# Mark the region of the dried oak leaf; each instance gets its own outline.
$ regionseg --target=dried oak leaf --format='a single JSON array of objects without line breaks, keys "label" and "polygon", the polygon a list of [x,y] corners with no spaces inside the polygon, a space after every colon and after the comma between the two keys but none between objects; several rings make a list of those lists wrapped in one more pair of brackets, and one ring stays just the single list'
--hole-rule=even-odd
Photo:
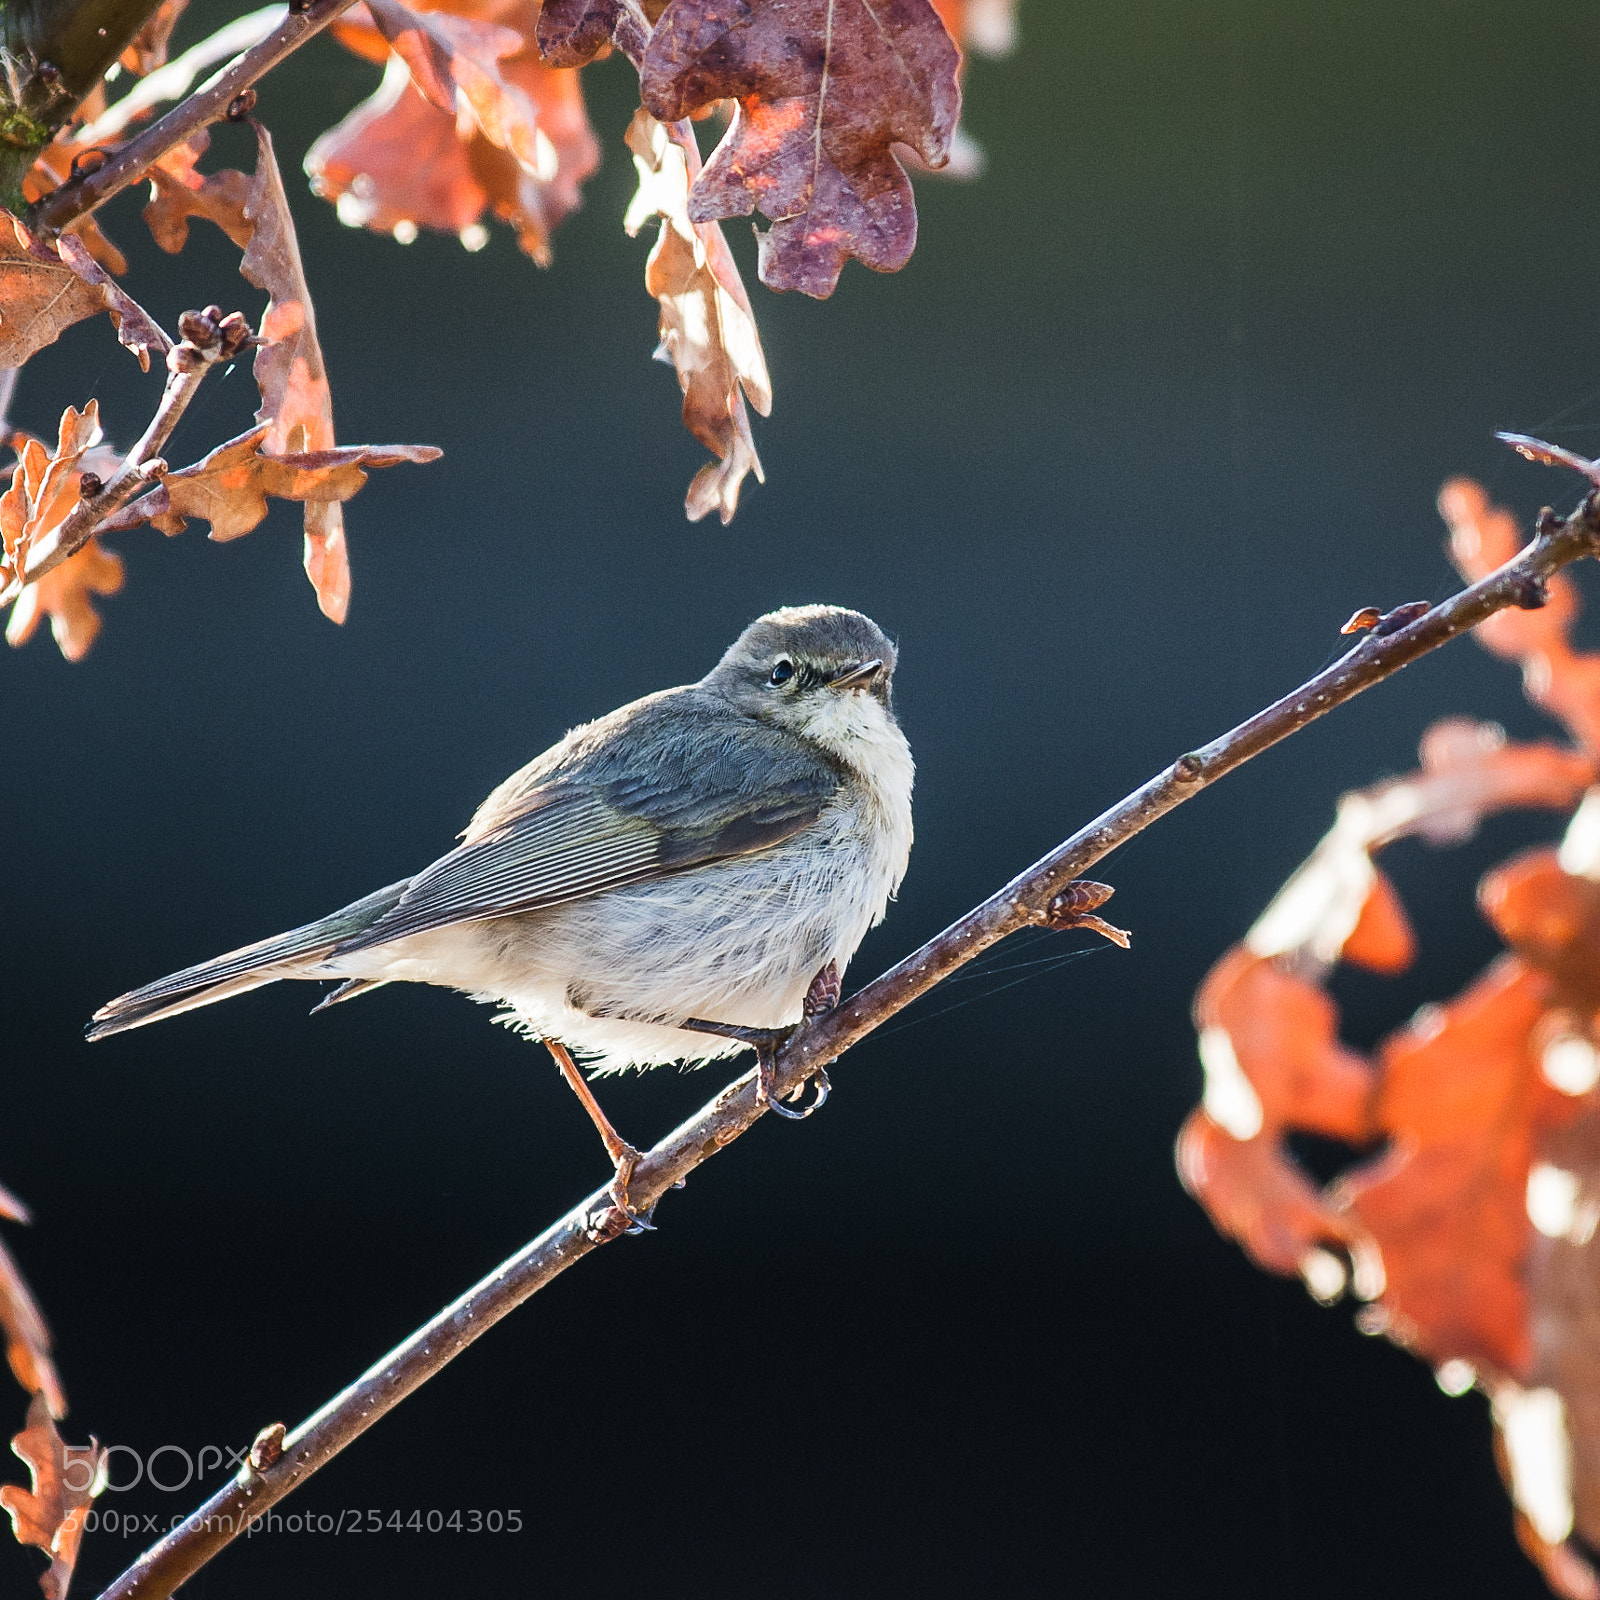
[{"label": "dried oak leaf", "polygon": [[345,446],[317,452],[268,454],[262,449],[272,430],[267,424],[214,448],[200,463],[166,475],[159,486],[106,520],[102,531],[121,531],[147,521],[170,536],[181,533],[189,516],[211,523],[210,538],[225,542],[250,532],[266,517],[268,496],[312,504],[348,500],[366,483],[366,470],[437,459],[442,452],[431,446]]},{"label": "dried oak leaf", "polygon": [[691,131],[683,124],[671,130],[640,109],[626,134],[639,173],[639,186],[624,223],[631,237],[651,217],[660,217],[660,229],[646,266],[646,287],[660,302],[658,358],[674,365],[684,394],[683,419],[689,430],[719,458],[696,473],[686,500],[687,517],[695,522],[715,508],[726,525],[735,513],[742,479],[749,470],[765,481],[750,432],[745,396],[763,416],[771,411],[770,381],[750,305],[731,254],[717,223],[691,223],[686,202],[700,159]]},{"label": "dried oak leaf", "polygon": [[151,349],[164,353],[170,346],[155,324],[101,269],[84,243],[71,233],[62,236],[56,248],[34,238],[17,218],[0,210],[0,367],[20,367],[38,350],[55,341],[66,328],[98,312],[110,311],[121,342],[133,350],[147,370]]},{"label": "dried oak leaf", "polygon": [[122,558],[101,547],[94,536],[80,550],[22,590],[14,605],[6,629],[6,641],[16,648],[28,642],[45,616],[50,617],[52,634],[65,659],[76,662],[86,656],[102,624],[91,597],[116,593],[124,583]]},{"label": "dried oak leaf", "polygon": [[355,52],[388,61],[379,91],[315,142],[305,161],[315,192],[336,202],[341,221],[410,238],[418,227],[457,233],[475,248],[482,237],[479,221],[486,211],[515,228],[520,247],[541,265],[549,264],[551,232],[581,203],[581,186],[600,163],[577,75],[545,64],[531,42],[539,13],[537,0],[490,0],[482,6],[420,10],[383,0],[373,8],[355,6],[334,31]]},{"label": "dried oak leaf", "polygon": [[123,68],[144,77],[166,64],[172,32],[188,5],[188,0],[164,0],[140,28],[118,59]]},{"label": "dried oak leaf", "polygon": [[1398,838],[1417,834],[1439,845],[1470,837],[1486,814],[1514,807],[1570,808],[1595,774],[1591,758],[1548,743],[1508,745],[1499,726],[1453,717],[1432,724],[1421,740],[1419,772],[1340,797],[1335,825],[1283,887],[1247,935],[1246,945],[1258,955],[1273,956],[1300,953],[1325,966],[1343,957],[1380,972],[1401,970],[1408,964],[1413,941],[1397,898],[1371,860],[1373,853]]},{"label": "dried oak leaf", "polygon": [[1381,1046],[1377,1122],[1392,1142],[1385,1155],[1339,1180],[1338,1196],[1374,1237],[1382,1255],[1385,1285],[1382,1301],[1389,1334],[1433,1363],[1462,1360],[1477,1369],[1520,1380],[1528,1375],[1533,1353],[1525,1277],[1532,1232],[1527,1213],[1528,1180],[1543,1134],[1575,1115],[1574,1102],[1541,1075],[1537,1033],[1551,1002],[1549,979],[1515,956],[1507,955],[1447,1006],[1429,1009]]},{"label": "dried oak leaf", "polygon": [[[1548,601],[1538,609],[1501,611],[1476,627],[1476,638],[1494,653],[1521,663],[1525,693],[1533,703],[1559,719],[1591,754],[1600,755],[1600,655],[1576,652],[1570,642],[1570,630],[1581,608],[1577,588],[1566,573],[1557,573],[1547,582]],[[1502,508],[1492,507],[1482,487],[1464,478],[1445,484],[1437,504],[1450,533],[1450,556],[1460,572],[1474,582],[1515,556],[1523,543],[1514,518]]]},{"label": "dried oak leaf", "polygon": [[[1015,0],[930,0],[951,37],[963,54],[963,77],[966,55],[971,54],[999,57],[1009,54],[1016,42]],[[964,123],[958,123],[951,139],[949,160],[941,170],[945,177],[969,180],[982,175],[987,159],[981,146],[965,130]],[[901,157],[915,170],[926,170],[914,151],[905,150]]]},{"label": "dried oak leaf", "polygon": [[[0,1331],[5,1335],[7,1360],[18,1382],[30,1393],[42,1396],[49,1414],[60,1419],[66,1412],[65,1394],[51,1357],[51,1337],[42,1313],[9,1250],[0,1241]],[[0,1216],[26,1224],[30,1219],[26,1206],[0,1186]]]},{"label": "dried oak leaf", "polygon": [[1591,1102],[1577,1121],[1546,1138],[1529,1192],[1541,1195],[1528,1275],[1531,1325],[1535,1343],[1534,1370],[1522,1399],[1524,1408],[1539,1407],[1556,1426],[1512,1440],[1519,1449],[1502,1449],[1502,1471],[1520,1504],[1519,1536],[1529,1554],[1545,1568],[1558,1594],[1576,1594],[1569,1583],[1567,1534],[1575,1530],[1591,1548],[1600,1548],[1600,1244],[1595,1225],[1600,1213],[1600,1113]]},{"label": "dried oak leaf", "polygon": [[1557,851],[1536,848],[1520,854],[1485,876],[1479,890],[1480,905],[1508,946],[1551,981],[1554,1003],[1575,1013],[1587,1022],[1600,1021],[1600,882],[1564,871]]},{"label": "dried oak leaf", "polygon": [[725,98],[738,102],[733,121],[690,192],[690,219],[705,222],[748,214],[758,207],[774,224],[760,239],[760,277],[770,286],[824,298],[831,294],[846,260],[852,256],[878,271],[902,268],[916,244],[916,214],[910,182],[892,150],[896,143],[910,147],[928,167],[944,166],[959,115],[958,52],[928,0],[672,0],[652,32],[640,72],[643,103],[660,121],[675,122]]},{"label": "dried oak leaf", "polygon": [[[241,262],[242,275],[269,294],[253,371],[262,398],[256,421],[270,424],[265,448],[276,454],[333,449],[335,443],[330,391],[293,221],[269,134],[260,123],[252,123],[258,143],[257,164],[243,210],[252,231]],[[337,500],[306,500],[304,518],[304,566],[325,616],[342,624],[348,612],[350,575],[341,506]]]},{"label": "dried oak leaf", "polygon": [[1213,968],[1196,996],[1195,1015],[1207,1084],[1202,1105],[1186,1121],[1176,1144],[1179,1175],[1221,1232],[1237,1239],[1259,1266],[1282,1273],[1305,1272],[1310,1280],[1321,1262],[1336,1266],[1327,1246],[1354,1253],[1360,1250],[1360,1231],[1324,1198],[1296,1164],[1283,1141],[1290,1130],[1315,1131],[1354,1145],[1371,1140],[1374,1073],[1363,1057],[1338,1043],[1336,1007],[1319,987],[1242,948],[1234,948]]},{"label": "dried oak leaf", "polygon": [[0,497],[0,574],[9,579],[22,575],[30,551],[40,536],[61,522],[78,498],[78,467],[86,451],[99,440],[98,402],[90,399],[82,413],[70,406],[59,420],[57,445],[54,453],[35,437],[24,438],[9,488]]},{"label": "dried oak leaf", "polygon": [[86,241],[69,232],[61,235],[57,242],[57,250],[61,258],[80,279],[97,290],[115,325],[119,342],[134,353],[144,371],[149,371],[152,354],[163,358],[172,347],[170,339],[149,314],[114,282],[97,259]]},{"label": "dried oak leaf", "polygon": [[[244,251],[240,270],[247,280],[269,293],[253,370],[262,400],[256,419],[271,424],[265,448],[276,454],[332,449],[335,443],[329,386],[293,222],[269,133],[252,120],[257,140],[257,166],[250,178],[233,170],[202,176],[194,166],[205,145],[192,138],[151,169],[153,197],[144,214],[159,244],[169,251],[181,250],[192,215],[212,220]],[[304,566],[324,614],[341,623],[349,611],[350,575],[341,511],[337,500],[306,501]]]},{"label": "dried oak leaf", "polygon": [[[81,414],[71,407],[62,415],[55,452],[33,437],[24,437],[10,486],[0,498],[0,582],[9,582],[25,570],[31,548],[66,517],[78,500],[82,470],[110,470],[116,453],[96,448],[99,435],[97,402],[91,400]],[[50,616],[54,638],[67,660],[83,659],[102,625],[90,597],[117,592],[123,582],[122,560],[92,540],[61,565],[21,589],[7,622],[6,639],[15,648],[27,643],[44,616]]]},{"label": "dried oak leaf", "polygon": [[215,223],[241,250],[248,244],[252,229],[243,212],[252,181],[243,173],[230,169],[208,175],[196,171],[196,163],[209,147],[210,134],[202,128],[166,152],[146,173],[151,185],[151,196],[142,214],[157,244],[168,253],[179,253],[187,242],[189,221],[196,216]]},{"label": "dried oak leaf", "polygon": [[24,1430],[12,1439],[12,1451],[28,1465],[32,1482],[31,1492],[16,1485],[0,1485],[0,1505],[9,1514],[18,1543],[39,1548],[51,1557],[50,1569],[39,1579],[46,1600],[65,1600],[83,1535],[87,1510],[106,1484],[106,1456],[94,1440],[86,1447],[67,1447],[54,1425],[42,1395],[36,1395],[30,1405]]}]

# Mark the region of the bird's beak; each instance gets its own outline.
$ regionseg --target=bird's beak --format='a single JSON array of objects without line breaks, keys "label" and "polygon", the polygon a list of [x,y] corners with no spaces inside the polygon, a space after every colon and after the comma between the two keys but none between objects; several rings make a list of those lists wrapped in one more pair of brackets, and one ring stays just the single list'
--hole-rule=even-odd
[{"label": "bird's beak", "polygon": [[884,664],[880,657],[857,665],[847,669],[829,681],[828,687],[838,690],[868,688],[874,683],[882,669]]}]

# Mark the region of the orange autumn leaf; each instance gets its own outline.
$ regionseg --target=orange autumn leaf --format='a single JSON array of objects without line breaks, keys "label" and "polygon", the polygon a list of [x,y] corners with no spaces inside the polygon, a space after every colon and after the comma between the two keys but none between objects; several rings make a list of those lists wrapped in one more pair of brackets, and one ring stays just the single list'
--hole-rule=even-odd
[{"label": "orange autumn leaf", "polygon": [[442,452],[431,446],[346,446],[319,452],[267,453],[264,448],[273,429],[262,425],[214,449],[196,465],[167,474],[159,486],[121,510],[105,523],[102,531],[121,531],[147,521],[170,536],[181,532],[188,517],[209,521],[212,540],[231,540],[252,531],[266,516],[268,496],[307,503],[330,503],[349,499],[366,483],[366,470],[437,459]]},{"label": "orange autumn leaf", "polygon": [[[330,390],[293,221],[269,133],[252,120],[257,142],[256,169],[250,177],[231,171],[201,176],[193,166],[203,146],[192,139],[151,172],[155,195],[144,213],[159,243],[169,250],[182,249],[190,216],[205,216],[243,247],[240,273],[269,294],[253,371],[262,397],[256,420],[270,424],[264,448],[274,454],[329,450],[335,443]],[[304,512],[305,568],[324,614],[341,623],[349,611],[350,571],[339,501],[307,499]]]},{"label": "orange autumn leaf", "polygon": [[1533,1042],[1551,994],[1545,977],[1508,955],[1448,1006],[1431,1009],[1382,1045],[1376,1120],[1392,1142],[1385,1156],[1344,1176],[1337,1192],[1378,1243],[1384,1265],[1387,1332],[1437,1365],[1453,1359],[1513,1379],[1527,1376],[1533,1354],[1524,1273],[1532,1233],[1525,1204],[1528,1178],[1543,1131],[1574,1115],[1574,1102],[1543,1080]]},{"label": "orange autumn leaf", "polygon": [[[1536,704],[1560,720],[1589,752],[1600,755],[1600,655],[1575,651],[1569,634],[1581,608],[1577,589],[1569,574],[1558,573],[1548,582],[1548,601],[1541,609],[1501,611],[1478,626],[1475,637],[1495,654],[1521,663],[1526,694]],[[1475,580],[1509,561],[1524,544],[1514,518],[1506,510],[1492,506],[1480,485],[1460,478],[1447,483],[1439,494],[1439,510],[1449,529],[1451,558],[1465,577]]]},{"label": "orange autumn leaf", "polygon": [[359,54],[389,62],[379,90],[314,144],[306,162],[316,192],[335,202],[343,222],[409,237],[418,226],[463,235],[476,248],[475,230],[486,212],[514,227],[520,247],[542,265],[548,264],[551,232],[581,202],[581,186],[598,166],[599,154],[576,73],[545,65],[532,42],[540,10],[536,0],[491,0],[491,4],[418,9],[380,0],[376,8],[354,7],[335,29],[340,40]]},{"label": "orange autumn leaf", "polygon": [[167,63],[171,34],[188,5],[188,0],[162,0],[160,4],[144,23],[119,58],[120,64],[128,70],[144,77]]},{"label": "orange autumn leaf", "polygon": [[1416,940],[1402,903],[1390,880],[1380,871],[1375,870],[1373,882],[1354,927],[1344,944],[1343,955],[1345,960],[1372,972],[1389,975],[1407,970],[1415,959]]},{"label": "orange autumn leaf", "polygon": [[931,0],[951,36],[963,52],[995,57],[1007,55],[1015,47],[1017,0]]},{"label": "orange autumn leaf", "polygon": [[70,406],[59,421],[57,446],[52,453],[40,440],[28,436],[23,442],[9,488],[0,497],[0,577],[15,578],[24,573],[29,552],[40,536],[60,523],[78,499],[78,466],[100,435],[97,400],[90,400],[82,413]]},{"label": "orange autumn leaf", "polygon": [[686,201],[700,162],[692,132],[680,125],[676,133],[640,109],[630,124],[627,137],[639,175],[639,188],[624,222],[632,235],[651,217],[660,218],[660,229],[646,267],[646,287],[660,302],[658,357],[674,365],[684,394],[683,419],[689,430],[719,458],[696,473],[685,504],[689,519],[695,522],[715,508],[726,525],[736,510],[741,482],[748,470],[764,480],[750,431],[745,397],[765,416],[771,410],[770,381],[748,298],[718,224],[690,222]]},{"label": "orange autumn leaf", "polygon": [[1221,1231],[1238,1240],[1258,1264],[1281,1273],[1316,1270],[1314,1255],[1332,1244],[1354,1249],[1357,1233],[1296,1165],[1284,1141],[1289,1131],[1303,1128],[1359,1144],[1371,1138],[1372,1069],[1362,1057],[1338,1044],[1336,1008],[1320,989],[1270,960],[1236,948],[1214,967],[1195,999],[1195,1018],[1206,1075],[1205,1098],[1180,1132],[1176,1156],[1181,1177]]},{"label": "orange autumn leaf", "polygon": [[230,168],[210,175],[199,173],[196,164],[209,147],[211,135],[201,128],[160,157],[147,173],[152,190],[142,215],[157,244],[168,253],[179,253],[187,242],[189,219],[197,217],[213,222],[241,249],[248,243],[252,229],[243,212],[251,181],[246,175]]},{"label": "orange autumn leaf", "polygon": [[760,209],[773,223],[760,240],[760,277],[768,286],[825,298],[833,292],[846,259],[853,257],[878,271],[897,271],[910,257],[916,240],[916,211],[910,183],[894,154],[895,145],[909,146],[928,167],[944,166],[959,116],[958,51],[928,0],[798,0],[790,4],[752,6],[744,0],[672,0],[651,33],[641,68],[641,95],[646,108],[662,122],[676,122],[719,100],[736,100],[736,114],[691,191],[689,210],[693,222],[724,220]]},{"label": "orange autumn leaf", "polygon": [[[51,1355],[51,1338],[41,1310],[8,1249],[0,1241],[0,1330],[5,1336],[7,1360],[16,1379],[28,1393],[41,1395],[51,1417],[64,1417],[67,1401]],[[31,1220],[26,1207],[11,1193],[0,1186],[0,1216],[23,1224]]]},{"label": "orange autumn leaf", "polygon": [[25,587],[14,604],[6,629],[6,641],[15,648],[27,643],[44,617],[49,616],[52,635],[66,660],[80,661],[92,646],[102,624],[91,597],[118,593],[124,582],[122,559],[92,539],[60,565]]},{"label": "orange autumn leaf", "polygon": [[39,1580],[46,1600],[65,1600],[85,1528],[87,1510],[106,1484],[106,1456],[93,1440],[88,1447],[68,1447],[55,1427],[41,1395],[33,1397],[24,1430],[12,1438],[12,1450],[30,1468],[31,1490],[8,1484],[0,1487],[0,1505],[9,1514],[17,1542],[44,1550],[51,1558],[50,1568]]},{"label": "orange autumn leaf", "polygon": [[152,319],[111,280],[82,239],[69,231],[53,245],[34,237],[19,219],[0,210],[0,367],[19,367],[73,324],[104,310],[111,314],[120,342],[132,349],[147,371],[151,352],[162,354],[171,346]]}]

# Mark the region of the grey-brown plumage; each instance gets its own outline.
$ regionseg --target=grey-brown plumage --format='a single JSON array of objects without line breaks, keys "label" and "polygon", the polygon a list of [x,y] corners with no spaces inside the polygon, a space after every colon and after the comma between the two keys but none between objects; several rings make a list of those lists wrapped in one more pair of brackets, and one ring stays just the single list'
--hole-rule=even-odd
[{"label": "grey-brown plumage", "polygon": [[97,1013],[89,1037],[101,1037],[282,978],[345,979],[329,1002],[399,979],[443,984],[503,1004],[528,1031],[565,1043],[604,1070],[729,1053],[738,1043],[681,1029],[690,1017],[765,1029],[797,1021],[809,979],[831,961],[841,972],[903,875],[911,841],[912,760],[891,708],[895,648],[868,617],[838,607],[807,607],[776,612],[753,623],[702,681],[646,697],[576,730],[499,786],[478,811],[458,847],[421,872],[309,925],[176,974],[112,1001]]}]

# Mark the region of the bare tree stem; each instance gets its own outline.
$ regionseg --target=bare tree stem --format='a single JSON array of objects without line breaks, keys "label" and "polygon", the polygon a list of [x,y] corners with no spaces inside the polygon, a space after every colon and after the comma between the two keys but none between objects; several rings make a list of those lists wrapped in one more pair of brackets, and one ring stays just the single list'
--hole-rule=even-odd
[{"label": "bare tree stem", "polygon": [[40,201],[31,214],[31,227],[46,234],[58,232],[80,217],[90,213],[143,175],[157,159],[202,127],[225,118],[235,98],[343,12],[354,0],[313,0],[299,9],[292,3],[282,22],[268,35],[95,170],[60,186]]},{"label": "bare tree stem", "polygon": [[[1063,921],[1073,900],[1068,887],[1080,874],[1163,815],[1264,750],[1504,608],[1542,605],[1548,576],[1581,557],[1600,555],[1600,492],[1565,520],[1542,515],[1538,537],[1505,566],[1435,608],[1418,603],[1391,611],[1338,662],[1218,739],[1186,755],[1097,818],[965,916],[831,1012],[803,1023],[777,1054],[774,1071],[779,1095],[795,1094],[820,1069],[981,952],[1020,927]],[[105,1591],[100,1600],[162,1600],[254,1521],[514,1308],[621,1230],[619,1216],[602,1186],[425,1325],[285,1437],[277,1423],[260,1434],[249,1465],[186,1520],[147,1551]],[[630,1200],[644,1211],[703,1162],[750,1128],[763,1114],[754,1070],[731,1085],[643,1156],[629,1183]]]},{"label": "bare tree stem", "polygon": [[143,435],[127,454],[110,480],[95,493],[84,495],[63,520],[30,550],[24,569],[0,591],[0,607],[13,602],[25,588],[62,564],[86,544],[99,526],[130,500],[159,480],[168,469],[159,454],[206,375],[217,363],[231,360],[250,340],[249,325],[239,312],[224,318],[213,307],[206,312],[186,312],[180,322],[182,341],[167,353],[168,376],[159,405]]}]

